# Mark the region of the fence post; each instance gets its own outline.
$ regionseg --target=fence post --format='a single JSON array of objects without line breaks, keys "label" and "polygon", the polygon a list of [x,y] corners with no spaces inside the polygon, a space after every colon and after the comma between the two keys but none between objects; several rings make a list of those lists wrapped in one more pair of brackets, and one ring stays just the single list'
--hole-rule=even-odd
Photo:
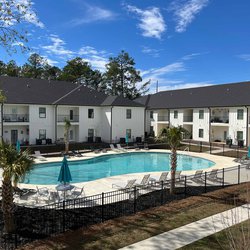
[{"label": "fence post", "polygon": [[184,191],[185,198],[187,195],[187,177],[185,174],[184,178],[185,182]]},{"label": "fence post", "polygon": [[190,139],[189,141],[189,152],[190,150]]},{"label": "fence post", "polygon": [[202,152],[202,141],[200,141],[200,152]]},{"label": "fence post", "polygon": [[239,146],[237,146],[237,147],[236,151],[237,149],[236,155],[237,153],[237,157],[235,158],[239,158]]},{"label": "fence post", "polygon": [[210,154],[212,154],[212,143],[210,141]]},{"label": "fence post", "polygon": [[65,232],[65,200],[63,200],[63,232]]},{"label": "fence post", "polygon": [[137,189],[135,185],[134,190],[134,213],[136,213],[136,195]]},{"label": "fence post", "polygon": [[104,192],[102,192],[102,200],[101,213],[101,217],[102,215],[101,221],[104,222]]},{"label": "fence post", "polygon": [[163,181],[161,181],[161,205],[163,205]]},{"label": "fence post", "polygon": [[238,165],[238,184],[240,184],[240,165]]},{"label": "fence post", "polygon": [[222,178],[223,182],[222,185],[224,189],[225,179],[224,180],[225,177],[224,176],[225,172],[224,174],[225,170],[223,167],[222,172]]},{"label": "fence post", "polygon": [[205,172],[205,181],[204,179],[205,185],[205,194],[207,191],[207,172]]},{"label": "fence post", "polygon": [[223,147],[223,157],[224,155],[224,144],[222,145]]}]

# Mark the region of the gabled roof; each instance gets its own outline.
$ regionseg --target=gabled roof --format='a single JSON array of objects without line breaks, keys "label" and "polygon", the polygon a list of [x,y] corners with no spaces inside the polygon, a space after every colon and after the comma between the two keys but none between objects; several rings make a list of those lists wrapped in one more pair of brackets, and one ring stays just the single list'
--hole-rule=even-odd
[{"label": "gabled roof", "polygon": [[[155,94],[150,95],[139,98],[136,101],[147,106],[147,108],[152,109],[160,109],[167,108],[165,109],[184,108],[191,108],[214,107],[222,107],[245,106],[250,106],[250,82],[238,82],[240,83],[223,84],[219,85],[215,85],[203,87],[165,91],[159,92]],[[146,105],[147,100],[148,104]]]},{"label": "gabled roof", "polygon": [[13,104],[52,104],[61,105],[84,106],[121,106],[142,107],[144,106],[138,103],[122,97],[113,96],[109,96],[101,92],[96,91],[89,88],[85,86],[69,82],[63,81],[51,81],[38,79],[22,78],[4,76],[0,76],[0,89],[3,90],[4,95],[7,97],[6,103]]}]

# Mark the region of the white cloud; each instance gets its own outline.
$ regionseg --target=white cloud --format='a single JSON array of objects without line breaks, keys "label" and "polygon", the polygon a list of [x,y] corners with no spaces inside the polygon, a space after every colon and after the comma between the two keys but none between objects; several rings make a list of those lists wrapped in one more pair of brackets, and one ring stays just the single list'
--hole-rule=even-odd
[{"label": "white cloud", "polygon": [[157,49],[153,49],[151,48],[146,46],[142,46],[142,52],[145,54],[147,54],[154,57],[159,57],[159,52],[162,51]]},{"label": "white cloud", "polygon": [[140,24],[139,22],[138,26],[142,31],[142,35],[146,37],[153,37],[159,39],[160,39],[162,35],[166,30],[166,25],[162,16],[160,12],[159,8],[155,7],[149,8],[145,10],[140,9],[134,6],[128,5],[127,4],[126,9],[130,12],[137,14],[139,19],[140,19]]},{"label": "white cloud", "polygon": [[55,56],[65,57],[69,58],[75,54],[76,53],[72,51],[65,48],[66,43],[60,38],[56,35],[51,34],[49,37],[50,42],[52,42],[52,44],[50,45],[44,45],[40,47],[46,51],[46,53],[51,54],[57,55]]},{"label": "white cloud", "polygon": [[238,55],[238,57],[246,61],[250,61],[250,54],[240,54],[242,55]]},{"label": "white cloud", "polygon": [[97,6],[92,6],[85,3],[84,4],[84,12],[82,17],[78,18],[76,18],[70,21],[69,24],[73,26],[78,26],[83,24],[88,23],[99,21],[110,20],[114,20],[117,15],[118,14],[116,14],[109,10],[101,8]]},{"label": "white cloud", "polygon": [[14,0],[14,5],[13,3],[9,9],[8,5],[5,3],[9,1],[1,1],[2,6],[1,7],[1,21],[1,25],[6,26],[11,26],[17,24],[17,22],[16,18],[12,18],[9,14],[8,11],[10,8],[14,16],[16,16],[21,15],[20,22],[25,22],[30,23],[38,27],[43,28],[44,28],[44,24],[40,21],[36,13],[33,8],[34,2],[33,2],[29,0]]},{"label": "white cloud", "polygon": [[186,31],[187,26],[193,21],[195,17],[202,9],[208,5],[209,1],[210,0],[189,0],[184,2],[182,1],[176,1],[172,2],[170,9],[171,10],[175,13],[174,14],[177,24],[175,30],[180,33]]}]

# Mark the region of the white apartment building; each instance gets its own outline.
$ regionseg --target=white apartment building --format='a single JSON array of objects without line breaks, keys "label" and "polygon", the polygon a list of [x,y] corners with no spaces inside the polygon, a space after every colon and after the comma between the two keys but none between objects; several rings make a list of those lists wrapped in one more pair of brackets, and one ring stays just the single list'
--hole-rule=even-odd
[{"label": "white apartment building", "polygon": [[71,122],[70,133],[70,140],[77,142],[93,141],[115,142],[119,142],[120,138],[125,138],[127,134],[130,141],[135,141],[136,137],[144,137],[145,106],[122,97],[112,96],[90,89],[82,85],[61,81],[51,81],[36,79],[19,78],[0,76],[0,89],[6,98],[5,102],[1,104],[1,111],[0,134],[4,141],[15,144],[18,139],[22,144],[48,144],[63,140],[64,136],[64,122],[66,118]]},{"label": "white apartment building", "polygon": [[204,87],[166,91],[142,97],[136,100],[141,104],[145,105],[146,109],[145,130],[147,134],[153,134],[158,135],[162,128],[170,126],[181,126],[189,131],[193,140],[208,142],[225,142],[231,139],[233,144],[243,145],[250,145],[250,112],[250,82],[237,83],[218,85]]}]

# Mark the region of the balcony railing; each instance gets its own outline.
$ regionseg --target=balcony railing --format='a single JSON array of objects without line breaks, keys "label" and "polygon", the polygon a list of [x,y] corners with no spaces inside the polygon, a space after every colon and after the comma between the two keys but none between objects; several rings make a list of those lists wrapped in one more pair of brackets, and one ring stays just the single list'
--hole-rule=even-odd
[{"label": "balcony railing", "polygon": [[169,121],[169,117],[167,115],[165,116],[158,116],[158,121]]},{"label": "balcony railing", "polygon": [[227,116],[211,116],[211,121],[210,119],[211,123],[229,123],[229,117]]},{"label": "balcony railing", "polygon": [[79,116],[77,115],[72,116],[68,115],[58,115],[57,118],[57,122],[65,122],[63,121],[68,120],[72,122],[79,122]]},{"label": "balcony railing", "polygon": [[6,122],[29,122],[29,115],[27,114],[4,114],[3,117],[3,121]]},{"label": "balcony railing", "polygon": [[184,116],[183,119],[184,122],[192,122],[193,120],[193,116],[192,115],[190,116]]}]

